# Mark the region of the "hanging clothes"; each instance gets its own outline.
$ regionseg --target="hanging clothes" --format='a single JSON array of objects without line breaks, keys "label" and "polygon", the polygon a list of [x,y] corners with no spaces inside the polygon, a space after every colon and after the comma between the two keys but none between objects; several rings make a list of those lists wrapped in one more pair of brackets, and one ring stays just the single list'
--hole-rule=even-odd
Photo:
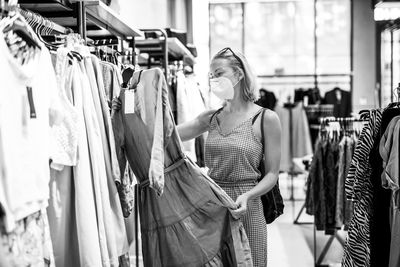
[{"label": "hanging clothes", "polygon": [[[189,90],[193,90],[195,88],[190,88],[186,84],[185,77],[182,70],[176,73],[177,86],[176,87],[176,95],[177,111],[176,124],[178,125],[185,122],[193,120],[196,116],[200,114],[194,114],[192,109],[195,99],[189,97]],[[195,140],[194,139],[187,141],[183,142],[184,153],[189,157],[195,162],[197,161],[195,147]]]},{"label": "hanging clothes", "polygon": [[351,97],[351,93],[336,87],[333,90],[326,92],[324,99],[324,103],[328,104],[332,104],[334,105],[334,109],[333,114],[335,117],[349,117],[351,114],[351,104],[352,100]]},{"label": "hanging clothes", "polygon": [[334,234],[336,230],[344,227],[346,230],[349,225],[353,210],[352,203],[345,198],[345,179],[349,170],[353,153],[354,147],[357,141],[358,128],[361,124],[361,122],[346,118],[348,120],[339,120],[324,122],[320,125],[320,132],[315,147],[314,155],[311,164],[307,181],[306,201],[305,205],[307,213],[315,216],[315,225],[317,230],[325,230],[325,234]]},{"label": "hanging clothes", "polygon": [[274,110],[277,102],[277,100],[274,93],[267,90],[263,88],[262,88],[258,91],[260,91],[260,97],[255,103],[260,106],[266,108],[273,110]]},{"label": "hanging clothes", "polygon": [[345,180],[347,176],[350,166],[352,157],[354,152],[356,141],[356,136],[351,137],[346,135],[342,139],[339,144],[339,151],[338,176],[336,196],[336,214],[335,212],[336,227],[339,228],[345,225],[346,230],[350,222],[353,211],[353,207],[352,202],[346,199],[344,187],[345,187]]},{"label": "hanging clothes", "polygon": [[5,210],[6,230],[11,231],[14,227],[14,223],[44,208],[48,205],[49,192],[48,185],[50,175],[48,166],[52,151],[49,141],[54,142],[51,134],[51,127],[59,122],[62,116],[56,91],[56,80],[49,53],[46,47],[42,45],[41,50],[36,50],[32,59],[23,65],[11,54],[5,41],[5,37],[0,30],[0,65],[2,76],[2,85],[0,89],[0,132],[2,144],[2,154],[5,155],[1,169],[3,174],[0,183],[0,187],[3,188],[5,194],[1,197],[2,205]]},{"label": "hanging clothes", "polygon": [[[275,111],[279,117],[281,123],[282,131],[281,154],[280,171],[291,171],[292,161],[294,157],[303,157],[309,155],[313,153],[311,142],[310,132],[306,115],[303,105],[299,103],[289,111],[289,109],[282,106],[276,106]],[[291,156],[290,141],[292,137],[292,149],[293,154]],[[290,137],[290,124],[292,128],[292,136]],[[289,112],[293,113],[291,121]]]},{"label": "hanging clothes", "polygon": [[[82,56],[82,61],[71,61],[67,56],[70,51],[64,47],[57,50],[56,70],[58,79],[60,95],[64,94],[70,108],[75,110],[78,117],[76,120],[78,133],[70,134],[80,136],[77,145],[78,161],[74,164],[52,166],[50,187],[51,194],[50,205],[48,209],[52,240],[55,245],[54,249],[57,266],[119,266],[119,256],[126,254],[129,250],[129,242],[118,193],[115,182],[120,177],[115,147],[113,142],[114,136],[112,131],[110,114],[108,110],[101,72],[97,58],[89,54],[85,47],[79,47],[79,51]],[[66,146],[65,151],[71,151],[72,147]]]},{"label": "hanging clothes", "polygon": [[[63,119],[59,100],[56,90],[56,77],[52,66],[50,54],[45,46],[39,43],[40,49],[25,51],[31,53],[22,60],[19,56],[15,57],[8,46],[2,30],[0,30],[0,67],[2,75],[2,84],[0,88],[0,202],[1,209],[0,220],[0,249],[9,266],[55,266],[53,251],[45,209],[48,205],[49,193],[48,185],[50,176],[49,165],[49,159],[63,160],[65,155],[57,154],[58,150],[52,147],[58,144],[59,138],[54,135],[58,132],[51,127],[58,126]],[[26,26],[26,30],[33,35],[32,29]]]},{"label": "hanging clothes", "polygon": [[196,166],[184,156],[180,139],[176,130],[168,100],[167,85],[161,69],[153,69],[142,72],[137,85],[132,90],[122,90],[120,97],[123,107],[113,115],[113,124],[121,170],[120,173],[124,173],[125,163],[127,159],[141,185],[140,198],[140,214],[143,258],[145,266],[252,266],[249,245],[243,227],[238,220],[233,220],[228,209],[235,209],[234,201],[218,186]]},{"label": "hanging clothes", "polygon": [[393,190],[390,203],[390,223],[391,239],[390,244],[389,267],[400,266],[400,255],[399,251],[400,241],[400,213],[399,209],[400,205],[399,190],[399,144],[400,122],[400,116],[395,116],[391,121],[380,141],[379,151],[383,160],[382,185],[385,188]]},{"label": "hanging clothes", "polygon": [[369,154],[373,148],[374,141],[379,134],[382,116],[382,110],[372,110],[361,114],[361,119],[368,119],[368,122],[363,129],[356,146],[345,184],[346,198],[353,201],[354,207],[353,212],[353,216],[351,220],[345,246],[344,255],[342,262],[342,266],[370,266],[371,245],[370,238],[370,222],[372,214],[373,198],[373,185],[370,178],[372,173],[371,161],[369,159]]},{"label": "hanging clothes", "polygon": [[48,221],[45,210],[42,210],[26,217],[22,220],[16,222],[15,227],[12,232],[5,232],[4,225],[0,216],[0,250],[3,251],[0,262],[4,260],[7,261],[6,265],[0,265],[6,267],[16,267],[25,266],[40,267],[47,266],[45,267],[55,266],[55,261],[54,261],[52,244],[50,236]]},{"label": "hanging clothes", "polygon": [[[177,87],[176,93],[177,109],[177,114],[176,125],[190,121],[194,119],[200,114],[205,111],[205,106],[202,98],[196,81],[192,79],[184,77],[183,71],[179,71],[176,73]],[[198,162],[196,151],[195,143],[195,139],[183,142],[184,153],[191,158],[194,162]]]},{"label": "hanging clothes", "polygon": [[105,94],[107,98],[107,102],[109,106],[110,109],[111,107],[111,103],[112,99],[119,96],[119,92],[123,81],[122,80],[122,74],[120,74],[116,66],[108,62],[101,61],[100,64],[102,73],[105,92]]}]

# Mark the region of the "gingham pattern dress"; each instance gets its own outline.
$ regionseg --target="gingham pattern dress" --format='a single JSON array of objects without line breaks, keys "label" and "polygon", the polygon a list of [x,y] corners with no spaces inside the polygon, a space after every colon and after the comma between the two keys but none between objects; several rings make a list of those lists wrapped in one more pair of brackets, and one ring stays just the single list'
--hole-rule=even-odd
[{"label": "gingham pattern dress", "polygon": [[[228,132],[224,133],[219,126],[217,116],[213,116],[211,120],[209,134],[205,146],[205,161],[206,165],[209,169],[209,176],[218,183],[234,201],[238,196],[252,189],[257,183],[257,181],[261,174],[258,169],[263,155],[263,149],[261,141],[257,139],[254,132],[252,123],[254,118],[261,113],[262,109],[254,115]],[[267,266],[267,227],[263,213],[261,200],[259,197],[248,202],[248,211],[241,219],[249,240],[253,262],[255,267],[263,267]]]}]

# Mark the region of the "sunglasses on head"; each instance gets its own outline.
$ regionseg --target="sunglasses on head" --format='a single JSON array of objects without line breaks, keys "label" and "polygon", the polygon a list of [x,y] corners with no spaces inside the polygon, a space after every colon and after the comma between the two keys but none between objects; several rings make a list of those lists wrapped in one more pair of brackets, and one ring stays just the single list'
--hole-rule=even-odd
[{"label": "sunglasses on head", "polygon": [[239,63],[242,69],[244,70],[244,65],[242,61],[233,51],[230,47],[225,47],[227,48],[224,48],[217,53],[217,55],[223,55],[227,52],[230,51],[233,56]]}]

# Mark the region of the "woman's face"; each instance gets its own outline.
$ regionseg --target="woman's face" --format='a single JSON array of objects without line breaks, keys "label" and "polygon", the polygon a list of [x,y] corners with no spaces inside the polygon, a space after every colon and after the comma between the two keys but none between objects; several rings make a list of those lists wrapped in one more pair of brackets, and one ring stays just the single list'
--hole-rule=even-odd
[{"label": "woman's face", "polygon": [[236,77],[234,69],[230,66],[230,64],[229,60],[221,58],[217,58],[219,59],[215,59],[211,62],[209,76],[210,79],[215,78],[221,77],[222,76],[227,78],[231,80],[232,84],[236,84],[238,82],[238,78]]}]

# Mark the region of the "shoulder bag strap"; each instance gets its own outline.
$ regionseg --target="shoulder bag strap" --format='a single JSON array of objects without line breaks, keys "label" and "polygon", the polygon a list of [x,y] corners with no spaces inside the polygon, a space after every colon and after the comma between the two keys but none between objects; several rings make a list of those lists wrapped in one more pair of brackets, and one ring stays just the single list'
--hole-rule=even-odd
[{"label": "shoulder bag strap", "polygon": [[264,143],[264,120],[265,108],[264,108],[261,115],[261,121],[260,125],[261,129],[261,141],[263,149],[263,151],[262,152],[264,156],[265,141]]}]

